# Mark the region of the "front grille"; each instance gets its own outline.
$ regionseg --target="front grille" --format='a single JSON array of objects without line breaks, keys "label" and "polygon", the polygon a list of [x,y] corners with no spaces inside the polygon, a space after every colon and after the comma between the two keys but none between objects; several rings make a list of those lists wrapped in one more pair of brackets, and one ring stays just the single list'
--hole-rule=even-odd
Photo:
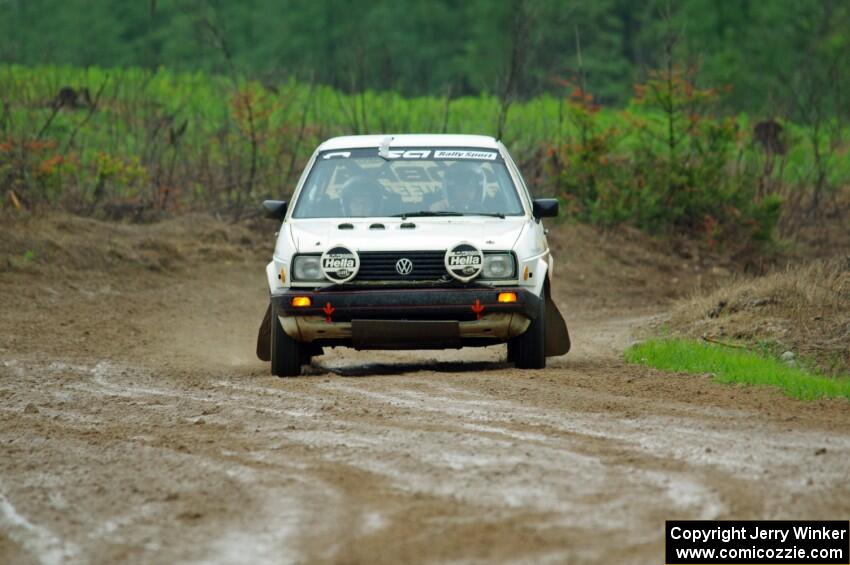
[{"label": "front grille", "polygon": [[[360,263],[360,269],[354,281],[437,281],[444,277],[450,279],[444,264],[445,251],[365,251],[359,253]],[[412,261],[413,269],[408,275],[400,275],[396,269],[396,263],[404,257]]]}]

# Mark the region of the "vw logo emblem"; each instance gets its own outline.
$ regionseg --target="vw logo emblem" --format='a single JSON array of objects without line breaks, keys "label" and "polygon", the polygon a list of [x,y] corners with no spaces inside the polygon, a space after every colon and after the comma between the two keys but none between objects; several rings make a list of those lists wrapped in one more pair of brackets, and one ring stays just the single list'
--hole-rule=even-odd
[{"label": "vw logo emblem", "polygon": [[405,276],[411,273],[413,269],[413,264],[411,260],[407,258],[400,258],[395,264],[395,269],[400,275]]}]

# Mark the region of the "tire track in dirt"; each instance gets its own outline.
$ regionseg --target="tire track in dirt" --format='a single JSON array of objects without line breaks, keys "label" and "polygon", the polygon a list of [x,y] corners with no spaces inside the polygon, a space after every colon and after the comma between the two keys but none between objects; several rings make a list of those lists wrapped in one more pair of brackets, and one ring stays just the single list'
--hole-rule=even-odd
[{"label": "tire track in dirt", "polygon": [[48,565],[59,564],[74,559],[80,551],[74,544],[64,542],[48,529],[38,524],[34,524],[25,517],[19,514],[17,510],[3,493],[3,486],[0,482],[0,524],[3,524],[3,531],[8,533],[9,537],[20,545],[41,564]]},{"label": "tire track in dirt", "polygon": [[[51,560],[60,547],[64,561],[274,562],[352,562],[391,563],[430,560],[593,562],[658,562],[665,518],[777,518],[845,515],[850,507],[850,420],[844,403],[797,403],[771,391],[717,385],[705,377],[667,375],[623,364],[616,356],[633,338],[633,329],[658,315],[640,302],[630,309],[605,310],[576,301],[584,310],[566,308],[577,349],[542,372],[517,371],[505,363],[503,347],[459,352],[327,352],[300,379],[275,379],[253,356],[253,339],[265,304],[260,262],[202,265],[176,276],[109,279],[110,293],[66,295],[61,308],[79,331],[69,332],[50,322],[56,296],[33,291],[0,317],[4,329],[23,328],[14,341],[0,344],[0,492],[17,517],[4,506],[0,545],[0,561]],[[13,520],[23,520],[51,535],[36,534]]]}]

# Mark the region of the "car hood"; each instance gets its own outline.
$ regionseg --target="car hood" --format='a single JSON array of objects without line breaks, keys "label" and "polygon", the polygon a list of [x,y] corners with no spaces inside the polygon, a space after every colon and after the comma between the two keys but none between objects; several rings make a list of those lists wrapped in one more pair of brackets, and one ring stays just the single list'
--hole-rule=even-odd
[{"label": "car hood", "polygon": [[[444,250],[462,241],[470,242],[484,250],[511,250],[529,221],[523,217],[511,218],[465,217],[461,218],[409,218],[404,221],[397,218],[371,219],[321,219],[299,220],[287,222],[291,237],[299,253],[321,252],[335,244],[343,244],[357,251],[383,251]],[[339,225],[350,224],[352,229],[340,229]],[[371,227],[377,224],[384,225],[384,230]],[[416,226],[402,228],[402,224]]]}]

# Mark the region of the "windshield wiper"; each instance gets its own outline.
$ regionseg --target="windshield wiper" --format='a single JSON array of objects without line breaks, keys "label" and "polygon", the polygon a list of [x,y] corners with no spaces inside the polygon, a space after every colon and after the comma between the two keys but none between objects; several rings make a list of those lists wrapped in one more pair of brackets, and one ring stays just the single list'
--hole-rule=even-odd
[{"label": "windshield wiper", "polygon": [[440,216],[461,216],[465,215],[459,212],[445,211],[433,211],[423,210],[421,211],[408,212],[399,214],[392,215],[392,217],[399,217],[403,220],[409,217],[417,217]]},{"label": "windshield wiper", "polygon": [[502,219],[506,217],[504,213],[494,213],[482,212],[464,213],[452,211],[416,211],[393,215],[392,217],[401,217],[403,220],[409,217],[448,216],[454,217],[465,216],[477,216],[496,217]]}]

